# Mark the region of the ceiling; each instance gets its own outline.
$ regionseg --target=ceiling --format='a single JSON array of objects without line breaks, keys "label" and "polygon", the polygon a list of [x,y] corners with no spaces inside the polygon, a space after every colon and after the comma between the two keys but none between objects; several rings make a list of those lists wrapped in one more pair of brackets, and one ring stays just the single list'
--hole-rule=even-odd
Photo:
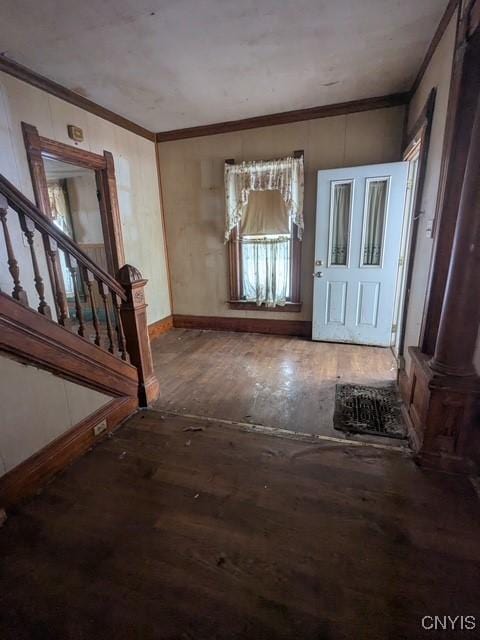
[{"label": "ceiling", "polygon": [[409,90],[447,4],[447,0],[84,0],[80,2],[57,0],[2,0],[2,19],[0,23],[0,50],[10,58],[153,131],[163,131],[383,95]]}]

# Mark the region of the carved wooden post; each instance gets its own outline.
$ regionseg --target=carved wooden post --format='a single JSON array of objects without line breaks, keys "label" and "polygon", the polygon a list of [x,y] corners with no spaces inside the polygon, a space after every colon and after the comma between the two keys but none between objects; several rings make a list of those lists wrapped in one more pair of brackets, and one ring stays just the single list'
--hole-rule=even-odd
[{"label": "carved wooden post", "polygon": [[136,268],[130,265],[125,265],[120,269],[118,278],[125,290],[128,299],[122,302],[121,315],[128,353],[132,364],[137,367],[139,378],[139,406],[147,406],[156,400],[159,394],[159,384],[154,371],[148,331],[144,288],[147,281]]}]

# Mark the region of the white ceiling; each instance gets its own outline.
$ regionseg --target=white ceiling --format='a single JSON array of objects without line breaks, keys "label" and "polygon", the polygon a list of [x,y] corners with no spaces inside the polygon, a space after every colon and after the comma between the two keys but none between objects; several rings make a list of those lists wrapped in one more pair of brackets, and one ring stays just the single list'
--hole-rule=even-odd
[{"label": "white ceiling", "polygon": [[7,56],[153,131],[163,131],[388,94],[409,89],[447,4],[446,0],[68,0],[1,0],[0,48]]}]

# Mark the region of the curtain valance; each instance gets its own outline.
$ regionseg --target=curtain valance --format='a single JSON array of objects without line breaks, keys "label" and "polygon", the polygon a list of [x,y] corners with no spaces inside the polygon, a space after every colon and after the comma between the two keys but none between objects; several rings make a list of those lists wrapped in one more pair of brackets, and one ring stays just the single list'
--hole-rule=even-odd
[{"label": "curtain valance", "polygon": [[278,190],[281,194],[286,206],[290,218],[298,227],[298,239],[302,238],[304,225],[303,218],[304,167],[302,158],[287,157],[279,160],[244,162],[240,164],[225,164],[226,223],[225,240],[229,240],[232,229],[241,221],[246,209],[250,191],[263,191]]}]

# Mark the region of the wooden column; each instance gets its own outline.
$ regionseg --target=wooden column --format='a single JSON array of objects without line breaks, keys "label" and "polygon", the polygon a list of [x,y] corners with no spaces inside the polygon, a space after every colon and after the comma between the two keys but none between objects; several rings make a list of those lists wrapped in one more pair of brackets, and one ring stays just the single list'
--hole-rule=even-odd
[{"label": "wooden column", "polygon": [[480,0],[465,4],[457,39],[447,126],[443,173],[439,191],[439,219],[424,320],[425,330],[420,347],[409,347],[412,360],[409,380],[402,385],[402,394],[406,405],[405,414],[409,423],[411,440],[420,460],[432,465],[457,470],[471,470],[471,462],[480,463],[480,427],[479,423],[480,379],[472,365],[480,318],[480,75]]},{"label": "wooden column", "polygon": [[476,112],[461,197],[445,294],[443,302],[435,353],[430,365],[433,370],[444,374],[461,377],[475,375],[473,359],[480,319],[480,97],[478,98]]},{"label": "wooden column", "polygon": [[452,243],[457,221],[458,210],[477,98],[480,86],[480,32],[478,28],[477,14],[480,6],[480,0],[476,0],[465,9],[458,26],[455,48],[442,161],[441,175],[438,192],[435,222],[436,227],[432,261],[421,333],[421,351],[430,355],[434,354],[449,267],[449,257],[452,250]]},{"label": "wooden column", "polygon": [[132,364],[137,367],[139,378],[139,386],[138,393],[140,406],[145,407],[149,405],[157,399],[159,394],[159,384],[154,370],[147,324],[146,310],[147,306],[145,302],[144,288],[147,281],[136,268],[130,265],[124,265],[119,271],[118,279],[124,288],[127,295],[127,300],[122,302],[121,309],[121,314],[127,349]]}]

